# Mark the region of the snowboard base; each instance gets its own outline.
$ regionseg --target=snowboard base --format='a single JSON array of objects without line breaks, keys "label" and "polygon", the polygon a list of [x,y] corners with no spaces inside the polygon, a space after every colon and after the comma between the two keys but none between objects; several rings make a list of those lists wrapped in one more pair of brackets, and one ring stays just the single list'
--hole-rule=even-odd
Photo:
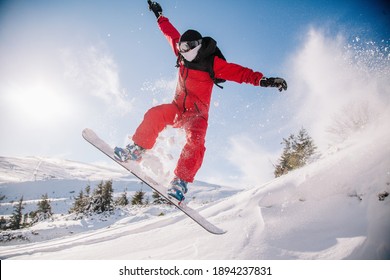
[{"label": "snowboard base", "polygon": [[227,232],[219,228],[211,223],[203,217],[195,210],[188,206],[184,203],[180,203],[176,200],[170,197],[166,194],[167,189],[152,178],[151,178],[142,171],[138,163],[130,161],[126,162],[122,162],[117,160],[114,155],[114,149],[110,146],[96,134],[93,130],[87,128],[82,131],[83,138],[117,163],[127,170],[136,177],[154,190],[177,207],[177,208],[210,233],[219,235]]}]

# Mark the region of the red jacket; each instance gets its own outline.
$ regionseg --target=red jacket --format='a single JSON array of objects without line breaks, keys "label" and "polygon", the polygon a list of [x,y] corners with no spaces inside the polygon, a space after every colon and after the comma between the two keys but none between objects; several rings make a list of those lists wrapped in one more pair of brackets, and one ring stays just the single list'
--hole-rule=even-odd
[{"label": "red jacket", "polygon": [[[179,77],[174,100],[180,110],[201,113],[207,121],[210,104],[212,90],[214,83],[208,72],[198,70],[190,69],[184,66],[181,62],[179,68]],[[216,56],[214,57],[214,68],[215,78],[218,78],[239,83],[246,83],[258,86],[263,75],[263,74],[233,63],[230,63]],[[170,44],[176,56],[179,55],[177,47],[180,38],[180,34],[174,26],[170,23],[169,19],[161,15],[158,20],[158,25]]]}]

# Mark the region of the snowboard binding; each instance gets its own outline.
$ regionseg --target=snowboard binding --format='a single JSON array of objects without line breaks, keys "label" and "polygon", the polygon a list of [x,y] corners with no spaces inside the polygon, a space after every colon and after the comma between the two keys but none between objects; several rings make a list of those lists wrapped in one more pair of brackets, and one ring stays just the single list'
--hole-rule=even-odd
[{"label": "snowboard binding", "polygon": [[128,144],[125,149],[124,149],[120,147],[115,147],[114,150],[115,159],[119,160],[117,161],[125,162],[129,160],[136,161],[141,161],[142,157],[142,155],[145,151],[145,149],[141,147],[136,144]]},{"label": "snowboard binding", "polygon": [[187,185],[188,183],[185,181],[177,177],[175,178],[174,178],[170,184],[170,187],[167,192],[169,198],[171,198],[177,200],[179,205],[181,205],[185,199],[184,193],[185,194],[186,194],[188,190]]}]

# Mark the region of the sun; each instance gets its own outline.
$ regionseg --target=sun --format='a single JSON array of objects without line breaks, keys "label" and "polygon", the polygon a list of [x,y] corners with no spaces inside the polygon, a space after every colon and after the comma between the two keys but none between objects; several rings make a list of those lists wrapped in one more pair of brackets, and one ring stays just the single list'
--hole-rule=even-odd
[{"label": "sun", "polygon": [[32,125],[45,126],[57,123],[71,114],[71,107],[67,98],[61,91],[49,82],[45,81],[34,81],[36,82],[25,85],[19,85],[14,87],[6,92],[5,100],[7,104],[7,110],[14,118],[19,119],[27,125]]}]

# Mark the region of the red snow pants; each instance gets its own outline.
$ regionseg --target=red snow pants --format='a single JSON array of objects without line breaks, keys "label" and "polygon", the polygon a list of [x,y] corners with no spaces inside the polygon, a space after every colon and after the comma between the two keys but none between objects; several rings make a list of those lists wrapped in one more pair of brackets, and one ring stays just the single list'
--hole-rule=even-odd
[{"label": "red snow pants", "polygon": [[190,111],[182,112],[174,101],[173,103],[160,105],[152,108],[147,111],[142,122],[137,129],[132,139],[136,144],[146,149],[151,149],[154,145],[159,134],[166,126],[171,125],[175,127],[180,127],[184,129],[186,133],[186,143],[182,151],[175,170],[175,175],[181,179],[192,183],[196,174],[202,164],[205,151],[205,139],[208,123],[206,118],[202,116],[197,112]]}]

